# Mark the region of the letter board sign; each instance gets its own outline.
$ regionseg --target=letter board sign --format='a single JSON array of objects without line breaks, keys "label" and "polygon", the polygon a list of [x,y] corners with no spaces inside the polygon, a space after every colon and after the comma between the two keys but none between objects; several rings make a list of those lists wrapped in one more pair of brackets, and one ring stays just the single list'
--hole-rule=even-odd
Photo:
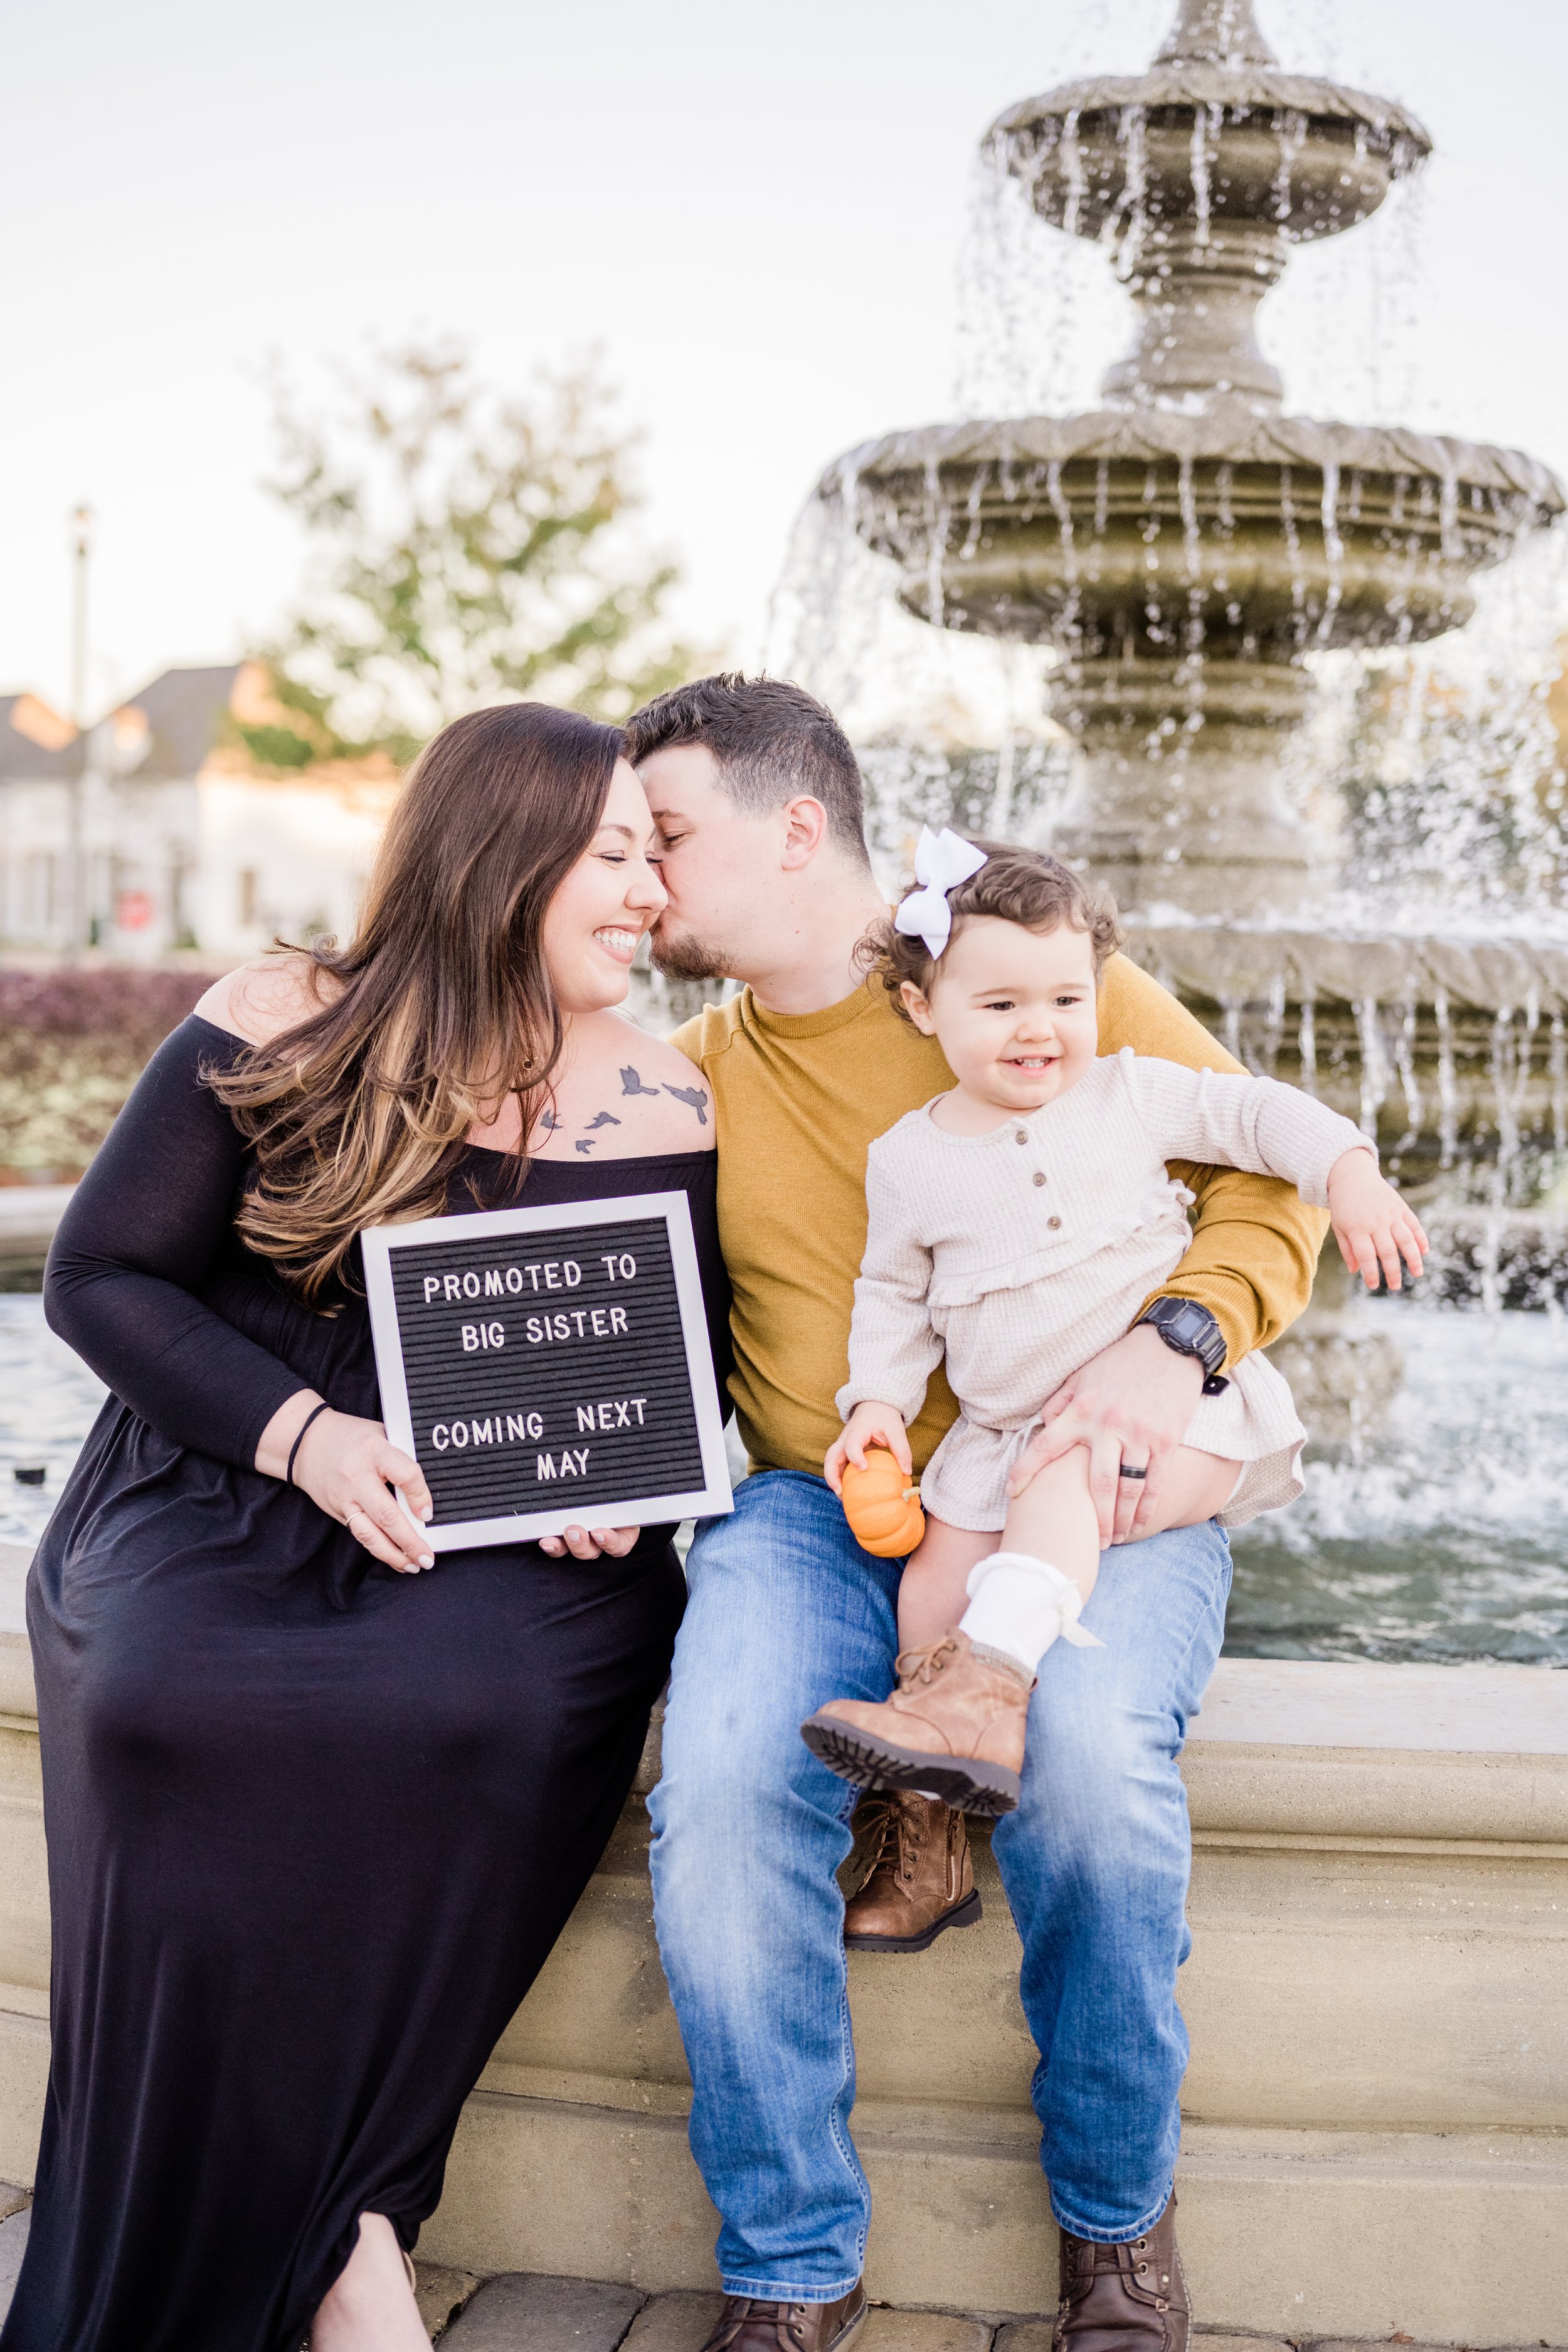
[{"label": "letter board sign", "polygon": [[391,1440],[420,1463],[435,1509],[426,1531],[434,1550],[536,1538],[575,1526],[645,1525],[730,1511],[732,1502],[689,1205],[675,1191],[542,1208],[442,1217],[365,1230],[361,1241],[385,1425]]}]

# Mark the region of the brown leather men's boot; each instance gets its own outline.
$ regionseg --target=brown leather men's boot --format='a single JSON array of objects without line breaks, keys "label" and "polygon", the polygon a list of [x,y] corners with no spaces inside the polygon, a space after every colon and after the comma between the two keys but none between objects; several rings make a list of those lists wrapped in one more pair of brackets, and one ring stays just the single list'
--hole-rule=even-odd
[{"label": "brown leather men's boot", "polygon": [[1190,2298],[1174,2231],[1175,2194],[1147,2234],[1128,2242],[1104,2244],[1060,2233],[1060,2294],[1052,2352],[1188,2352],[1191,2326]]},{"label": "brown leather men's boot", "polygon": [[853,1827],[871,1855],[868,1873],[846,1909],[845,1941],[849,1948],[900,1953],[925,1951],[945,1929],[974,1924],[982,1917],[982,1902],[974,1885],[963,1815],[937,1801],[907,1790],[868,1794],[858,1806]]},{"label": "brown leather men's boot", "polygon": [[702,2352],[834,2352],[849,2342],[866,2317],[867,2304],[862,2284],[858,2283],[848,2294],[831,2304],[787,2303],[727,2296],[719,2321],[702,2347]]},{"label": "brown leather men's boot", "polygon": [[899,1687],[886,1703],[833,1700],[802,1724],[802,1736],[815,1755],[842,1777],[863,1787],[917,1790],[959,1810],[993,1817],[1015,1810],[1018,1802],[1027,1709],[1034,1681],[1023,1667],[991,1650],[976,1652],[966,1634],[955,1628],[936,1643],[906,1653],[898,1659]]}]

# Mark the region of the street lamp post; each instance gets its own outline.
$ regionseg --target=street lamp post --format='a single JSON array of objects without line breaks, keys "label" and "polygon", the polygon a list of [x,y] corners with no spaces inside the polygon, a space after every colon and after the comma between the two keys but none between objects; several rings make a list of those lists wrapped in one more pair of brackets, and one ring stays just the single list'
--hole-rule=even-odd
[{"label": "street lamp post", "polygon": [[68,961],[76,961],[87,940],[84,822],[88,754],[89,572],[94,516],[86,502],[77,505],[71,518],[73,569],[72,579],[70,716],[77,730],[75,765],[68,787],[66,953]]}]

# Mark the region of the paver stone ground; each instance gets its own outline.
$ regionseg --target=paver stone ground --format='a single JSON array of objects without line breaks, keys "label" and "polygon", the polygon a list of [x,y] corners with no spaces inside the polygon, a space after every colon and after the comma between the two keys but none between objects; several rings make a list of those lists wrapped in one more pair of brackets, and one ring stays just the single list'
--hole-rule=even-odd
[{"label": "paver stone ground", "polygon": [[475,2273],[416,2260],[416,2300],[421,2317],[433,2340],[446,2330],[481,2283]]},{"label": "paver stone ground", "polygon": [[871,2311],[850,2352],[989,2352],[993,2331],[989,2324],[952,2315],[879,2307]]},{"label": "paver stone ground", "polygon": [[[1041,2318],[1011,2323],[1000,2329],[993,2352],[1050,2352],[1054,2323],[1050,2318]],[[1194,2352],[1292,2352],[1286,2339],[1254,2336],[1225,2334],[1198,2328],[1193,2334]],[[1336,2347],[1336,2352],[1382,2352],[1382,2347],[1355,2346]]]},{"label": "paver stone ground", "polygon": [[7,2218],[0,2222],[0,2321],[8,2313],[27,2241],[30,2220],[30,2204],[19,2207],[13,2205],[7,2209]]},{"label": "paver stone ground", "polygon": [[724,2297],[718,2292],[674,2291],[653,2297],[639,2314],[626,2341],[624,2352],[700,2352],[722,2309]]},{"label": "paver stone ground", "polygon": [[544,2275],[513,2273],[494,2278],[478,2289],[441,2340],[455,2352],[616,2352],[645,2298],[636,2290],[612,2284]]}]

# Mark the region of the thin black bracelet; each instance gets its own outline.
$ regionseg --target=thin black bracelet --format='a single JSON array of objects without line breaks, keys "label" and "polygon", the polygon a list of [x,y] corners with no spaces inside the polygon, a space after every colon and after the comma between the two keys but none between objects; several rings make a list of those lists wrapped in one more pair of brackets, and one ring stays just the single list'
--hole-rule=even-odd
[{"label": "thin black bracelet", "polygon": [[295,1461],[305,1435],[316,1419],[322,1413],[331,1409],[328,1402],[324,1401],[318,1403],[308,1415],[300,1426],[289,1452],[285,1475],[285,1483],[292,1486]]}]

